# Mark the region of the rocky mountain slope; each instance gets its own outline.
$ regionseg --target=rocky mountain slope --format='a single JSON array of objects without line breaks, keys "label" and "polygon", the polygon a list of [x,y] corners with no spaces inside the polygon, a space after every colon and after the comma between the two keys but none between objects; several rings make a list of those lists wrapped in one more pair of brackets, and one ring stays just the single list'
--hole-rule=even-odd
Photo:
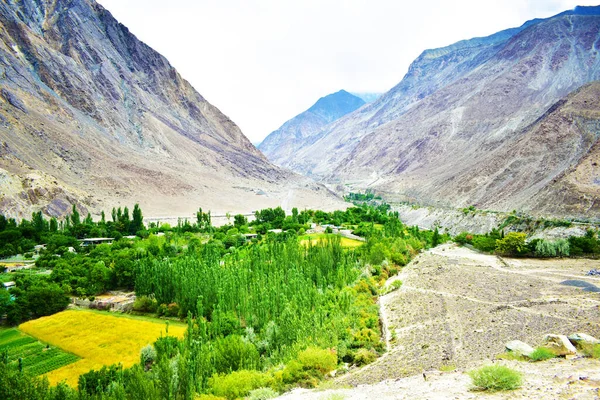
[{"label": "rocky mountain slope", "polygon": [[516,208],[532,212],[579,216],[592,214],[599,217],[600,178],[594,164],[598,131],[597,87],[591,86],[576,92],[582,85],[600,79],[600,7],[579,7],[548,19],[530,21],[519,28],[511,29],[486,37],[459,42],[444,48],[425,51],[412,65],[402,81],[378,100],[340,119],[328,127],[318,140],[298,152],[291,167],[300,172],[334,183],[352,184],[355,189],[372,187],[397,200],[409,200],[431,205],[460,207],[474,204],[479,207],[510,211]]},{"label": "rocky mountain slope", "polygon": [[334,93],[321,98],[307,110],[284,123],[281,127],[267,136],[258,148],[274,163],[281,166],[287,167],[294,162],[295,154],[301,147],[307,146],[319,138],[319,134],[326,125],[359,108],[365,104],[364,100],[343,90]]},{"label": "rocky mountain slope", "polygon": [[0,4],[0,211],[12,216],[27,215],[38,208],[51,215],[62,215],[75,202],[83,209],[96,210],[139,201],[146,214],[185,215],[200,207],[223,211],[249,211],[260,206],[295,205],[300,207],[338,201],[322,187],[272,165],[248,140],[231,120],[203,98],[163,57],[138,39],[95,0],[10,0]]}]

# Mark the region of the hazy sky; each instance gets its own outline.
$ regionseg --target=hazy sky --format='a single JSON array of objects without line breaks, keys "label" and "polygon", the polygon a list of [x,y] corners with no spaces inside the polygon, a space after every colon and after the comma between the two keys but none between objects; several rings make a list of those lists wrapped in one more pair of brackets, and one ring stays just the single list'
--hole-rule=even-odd
[{"label": "hazy sky", "polygon": [[519,26],[528,19],[547,17],[579,5],[593,5],[595,2],[563,0],[425,0],[415,1],[381,0],[99,0],[118,20],[124,24],[140,39],[168,58],[171,63],[204,97],[232,119],[253,142],[257,143],[287,120],[311,106],[318,98],[341,89],[353,92],[385,92],[397,84],[405,74],[410,63],[425,49],[444,46],[463,39],[488,35],[504,29]]}]

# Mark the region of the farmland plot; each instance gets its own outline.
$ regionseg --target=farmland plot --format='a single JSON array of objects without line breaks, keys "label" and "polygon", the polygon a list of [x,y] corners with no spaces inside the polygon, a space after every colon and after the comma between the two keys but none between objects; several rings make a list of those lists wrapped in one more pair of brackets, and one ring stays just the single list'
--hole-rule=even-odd
[{"label": "farmland plot", "polygon": [[[20,326],[20,330],[43,341],[66,350],[80,357],[81,360],[50,372],[47,376],[51,384],[66,380],[68,384],[76,387],[79,375],[85,373],[91,369],[98,369],[106,365],[121,363],[125,368],[130,367],[139,361],[140,350],[146,345],[152,343],[162,335],[166,335],[166,325],[163,321],[143,320],[88,311],[67,310],[63,312],[24,323]],[[168,330],[170,336],[183,337],[187,326],[179,323],[170,323]]]},{"label": "farmland plot", "polygon": [[56,347],[45,344],[31,337],[20,332],[16,329],[0,330],[0,354],[6,352],[9,362],[14,364],[18,364],[18,358],[22,359],[23,370],[33,375],[41,375],[78,361],[80,358],[74,354],[68,353]]}]

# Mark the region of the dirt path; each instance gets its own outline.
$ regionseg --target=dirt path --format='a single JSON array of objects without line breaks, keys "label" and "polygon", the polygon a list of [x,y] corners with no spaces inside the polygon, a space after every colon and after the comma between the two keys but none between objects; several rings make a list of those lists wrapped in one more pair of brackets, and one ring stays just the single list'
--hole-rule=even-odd
[{"label": "dirt path", "polygon": [[[600,293],[587,292],[578,287],[568,286],[563,283],[572,279],[590,285],[600,285],[599,278],[584,275],[591,269],[600,267],[600,261],[568,259],[537,260],[505,259],[478,253],[465,248],[447,244],[425,252],[404,268],[399,278],[404,282],[401,288],[380,298],[382,324],[388,351],[374,363],[337,378],[333,382],[334,386],[356,388],[339,392],[349,399],[387,398],[473,398],[481,395],[467,391],[469,379],[463,373],[439,374],[439,368],[463,370],[488,362],[504,351],[504,343],[517,338],[535,346],[546,333],[569,334],[575,332],[585,332],[600,338]],[[589,360],[570,360],[583,368],[584,374],[587,367],[600,371],[600,363]],[[567,386],[551,381],[543,384],[563,393],[570,393]],[[510,398],[560,398],[556,397],[533,396],[531,391],[523,390],[526,394]],[[517,364],[528,374],[540,364]],[[401,389],[418,383],[419,387],[409,394]],[[555,374],[563,373],[567,365],[557,363]],[[284,397],[313,399],[326,398],[303,393],[301,397]],[[423,372],[436,378],[423,381]],[[536,371],[542,377],[546,376],[543,371]],[[593,384],[600,387],[600,380]],[[444,394],[435,393],[442,389]]]}]

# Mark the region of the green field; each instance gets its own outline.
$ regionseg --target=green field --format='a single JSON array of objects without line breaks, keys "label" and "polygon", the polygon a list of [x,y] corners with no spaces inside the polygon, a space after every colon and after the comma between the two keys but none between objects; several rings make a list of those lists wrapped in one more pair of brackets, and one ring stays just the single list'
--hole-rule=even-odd
[{"label": "green field", "polygon": [[33,375],[41,375],[72,363],[80,359],[76,355],[65,352],[58,348],[44,344],[30,336],[23,334],[17,329],[4,329],[0,331],[0,355],[8,354],[9,363],[18,365],[18,358],[22,359],[23,370]]}]

